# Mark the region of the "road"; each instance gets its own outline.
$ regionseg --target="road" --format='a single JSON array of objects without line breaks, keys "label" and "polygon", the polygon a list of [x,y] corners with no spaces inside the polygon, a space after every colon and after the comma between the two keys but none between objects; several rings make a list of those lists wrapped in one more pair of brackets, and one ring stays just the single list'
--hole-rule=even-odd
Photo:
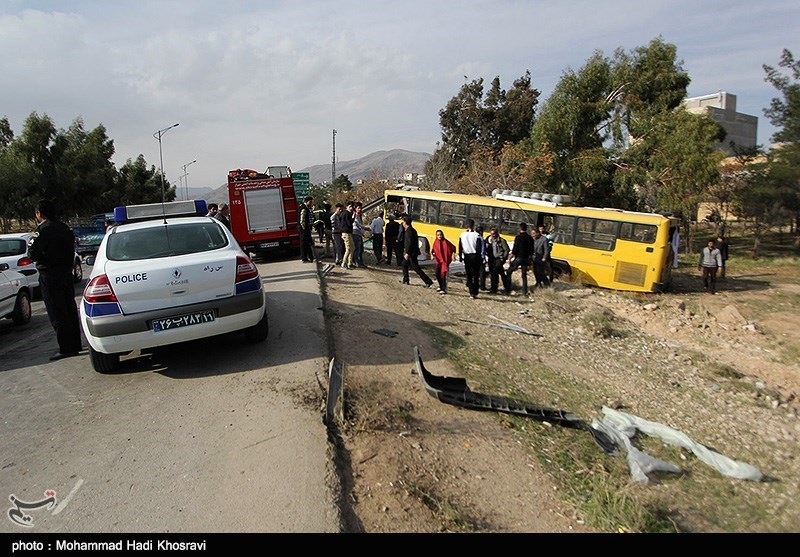
[{"label": "road", "polygon": [[4,506],[0,532],[338,532],[339,520],[332,487],[335,483],[320,409],[324,399],[320,378],[326,371],[327,353],[318,284],[314,266],[295,261],[259,263],[267,294],[271,330],[266,343],[248,344],[241,334],[231,334],[123,358],[120,372],[106,376],[93,371],[88,355],[50,363],[57,346],[41,300],[34,302],[32,323],[18,329],[5,319],[0,326],[0,499],[11,509],[10,494],[27,503],[42,500],[47,489],[56,491],[56,506],[28,511],[34,528],[26,529],[12,523]]}]

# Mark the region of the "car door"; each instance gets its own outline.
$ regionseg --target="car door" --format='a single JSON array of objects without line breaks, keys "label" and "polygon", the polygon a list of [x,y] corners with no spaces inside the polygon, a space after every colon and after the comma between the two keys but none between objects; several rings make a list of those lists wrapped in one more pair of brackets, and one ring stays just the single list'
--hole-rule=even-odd
[{"label": "car door", "polygon": [[[4,270],[0,270],[0,317],[4,317],[12,313],[16,300],[17,292],[10,279]],[[4,268],[7,265],[1,264],[0,269]]]}]

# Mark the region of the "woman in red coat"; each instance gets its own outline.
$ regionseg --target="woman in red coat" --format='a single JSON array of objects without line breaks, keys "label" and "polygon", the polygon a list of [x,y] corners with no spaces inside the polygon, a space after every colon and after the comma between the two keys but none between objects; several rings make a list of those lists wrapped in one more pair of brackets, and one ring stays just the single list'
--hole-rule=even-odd
[{"label": "woman in red coat", "polygon": [[436,276],[439,286],[437,290],[440,294],[446,294],[447,286],[447,275],[450,262],[455,261],[456,252],[456,248],[454,244],[447,240],[441,230],[436,230],[436,239],[433,245],[432,251],[436,264]]}]

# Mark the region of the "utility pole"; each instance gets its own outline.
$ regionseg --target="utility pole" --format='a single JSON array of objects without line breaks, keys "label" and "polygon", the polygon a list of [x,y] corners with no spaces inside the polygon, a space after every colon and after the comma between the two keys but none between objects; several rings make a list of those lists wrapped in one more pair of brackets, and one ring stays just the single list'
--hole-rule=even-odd
[{"label": "utility pole", "polygon": [[333,129],[333,141],[332,146],[333,144],[332,161],[332,175],[331,186],[335,180],[336,176],[335,175],[336,171],[335,166],[336,168],[336,159],[335,138],[337,133],[337,129]]}]

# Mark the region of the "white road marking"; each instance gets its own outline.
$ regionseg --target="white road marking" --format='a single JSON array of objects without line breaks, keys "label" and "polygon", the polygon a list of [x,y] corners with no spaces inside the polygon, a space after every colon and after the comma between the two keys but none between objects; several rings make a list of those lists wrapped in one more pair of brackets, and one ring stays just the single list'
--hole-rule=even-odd
[{"label": "white road marking", "polygon": [[56,507],[52,513],[52,515],[56,515],[60,513],[66,506],[71,499],[79,489],[85,481],[80,478],[76,484],[70,492]]}]

